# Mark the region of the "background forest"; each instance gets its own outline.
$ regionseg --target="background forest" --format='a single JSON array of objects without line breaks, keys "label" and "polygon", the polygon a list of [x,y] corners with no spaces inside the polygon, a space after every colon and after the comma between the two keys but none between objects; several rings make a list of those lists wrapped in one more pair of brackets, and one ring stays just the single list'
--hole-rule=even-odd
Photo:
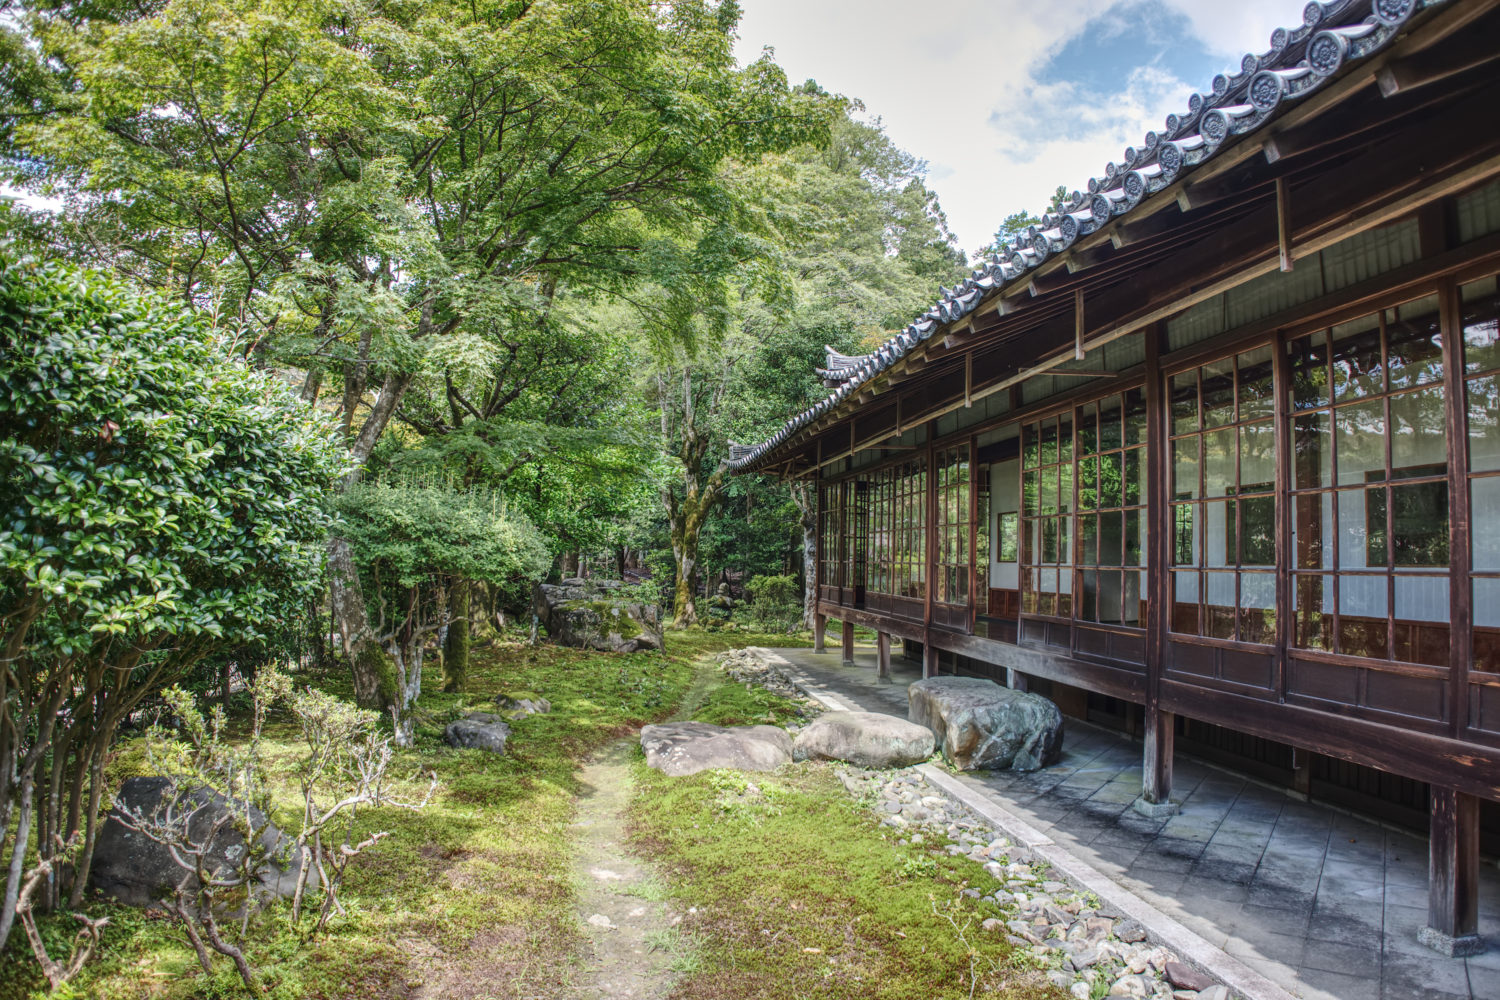
[{"label": "background forest", "polygon": [[814,497],[770,478],[727,475],[729,442],[756,442],[820,395],[824,347],[862,354],[920,312],[966,268],[918,159],[896,147],[856,101],[787,80],[770,53],[743,67],[731,55],[739,9],[731,0],[445,3],[136,0],[0,5],[0,141],[6,198],[0,209],[0,352],[3,491],[0,719],[0,949],[27,915],[81,903],[118,733],[151,708],[177,712],[180,760],[257,788],[258,720],[247,752],[173,684],[220,703],[286,701],[275,664],[313,665],[348,677],[355,715],[319,702],[290,702],[315,756],[340,741],[375,748],[358,794],[381,798],[381,720],[396,747],[416,742],[425,653],[438,636],[443,691],[464,691],[472,630],[527,626],[536,582],[587,573],[624,578],[676,626],[724,625],[726,601],[704,596],[760,590],[750,623],[783,631],[799,628]]}]

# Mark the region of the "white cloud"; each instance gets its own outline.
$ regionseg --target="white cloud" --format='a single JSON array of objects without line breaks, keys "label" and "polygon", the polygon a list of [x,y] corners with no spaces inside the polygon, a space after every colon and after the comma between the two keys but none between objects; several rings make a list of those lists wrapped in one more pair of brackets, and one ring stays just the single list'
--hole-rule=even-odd
[{"label": "white cloud", "polygon": [[[805,0],[744,0],[739,57],[748,61],[769,45],[794,81],[814,77],[826,88],[864,101],[871,115],[881,116],[894,142],[930,162],[929,183],[937,192],[961,245],[969,251],[987,242],[1000,220],[1015,211],[1041,211],[1058,184],[1080,189],[1150,129],[1159,129],[1168,112],[1184,110],[1188,93],[1208,87],[1210,79],[1182,80],[1160,65],[1143,64],[1130,72],[1118,91],[1100,95],[1052,70],[1044,84],[1037,73],[1085,28],[1102,36],[1121,30],[1124,19],[1100,17],[1123,6],[1120,0],[1061,0],[1044,4],[1029,0]],[[1286,0],[1231,5],[1213,0],[1164,0],[1168,7],[1183,14],[1198,46],[1221,59],[1223,68],[1236,68],[1243,51],[1264,51],[1273,27],[1300,23],[1300,6]]]}]

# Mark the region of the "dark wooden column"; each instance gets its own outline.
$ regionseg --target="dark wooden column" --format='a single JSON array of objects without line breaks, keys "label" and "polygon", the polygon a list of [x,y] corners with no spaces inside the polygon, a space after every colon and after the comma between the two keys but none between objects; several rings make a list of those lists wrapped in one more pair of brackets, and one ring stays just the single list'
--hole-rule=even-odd
[{"label": "dark wooden column", "polygon": [[923,645],[923,678],[934,677],[938,675],[938,650],[930,641]]},{"label": "dark wooden column", "polygon": [[1474,955],[1484,950],[1484,943],[1478,934],[1479,801],[1477,797],[1434,786],[1431,791],[1429,912],[1428,925],[1419,931],[1419,940],[1447,956]]},{"label": "dark wooden column", "polygon": [[882,682],[889,682],[891,678],[891,635],[886,632],[877,632],[877,652],[878,680]]},{"label": "dark wooden column", "polygon": [[1173,815],[1178,809],[1170,799],[1172,781],[1175,727],[1175,716],[1152,706],[1145,711],[1143,739],[1143,791],[1135,806],[1137,811],[1154,818]]},{"label": "dark wooden column", "polygon": [[1153,818],[1174,814],[1177,808],[1170,800],[1174,751],[1175,715],[1159,708],[1158,699],[1166,651],[1169,600],[1170,520],[1167,485],[1171,467],[1167,414],[1168,400],[1159,360],[1162,332],[1158,324],[1145,329],[1147,421],[1147,507],[1148,527],[1147,556],[1148,617],[1147,626],[1147,685],[1143,723],[1143,790],[1133,805],[1138,812]]},{"label": "dark wooden column", "polygon": [[854,661],[854,622],[845,619],[841,622],[842,630],[842,665],[852,665]]},{"label": "dark wooden column", "polygon": [[825,640],[827,621],[827,616],[821,613],[816,613],[814,617],[814,642],[813,653],[826,653]]}]

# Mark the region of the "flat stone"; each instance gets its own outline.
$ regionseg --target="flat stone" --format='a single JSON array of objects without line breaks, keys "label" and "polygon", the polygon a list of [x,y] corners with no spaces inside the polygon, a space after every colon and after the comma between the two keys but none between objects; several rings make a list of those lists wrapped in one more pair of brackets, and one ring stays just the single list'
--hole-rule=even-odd
[{"label": "flat stone", "polygon": [[1197,991],[1202,991],[1214,985],[1213,979],[1193,968],[1183,963],[1174,961],[1167,961],[1164,970],[1167,979],[1175,988]]},{"label": "flat stone", "polygon": [[1119,940],[1128,943],[1137,943],[1145,940],[1147,935],[1144,928],[1137,922],[1133,920],[1127,920],[1118,925],[1115,929],[1115,933]]},{"label": "flat stone", "polygon": [[678,722],[645,726],[641,732],[641,745],[646,754],[647,764],[670,776],[686,776],[710,769],[728,769],[746,771],[770,771],[792,760],[792,741],[784,730],[773,726],[721,727],[699,722]]},{"label": "flat stone", "polygon": [[1197,996],[1197,1000],[1231,1000],[1231,995],[1227,987],[1221,984],[1217,984],[1199,992]]},{"label": "flat stone", "polygon": [[919,680],[908,687],[909,719],[932,730],[946,759],[958,769],[1009,768],[1019,771],[1035,771],[1051,763],[1060,754],[1063,730],[1062,717],[1056,705],[1038,695],[1016,691],[981,678],[943,676]]},{"label": "flat stone", "polygon": [[[795,759],[835,760],[845,761],[867,768],[897,768],[919,763],[931,756],[935,745],[932,730],[901,718],[877,712],[826,712],[800,730],[794,742]],[[931,803],[924,797],[922,805],[938,809],[945,804],[944,800],[933,797]]]}]

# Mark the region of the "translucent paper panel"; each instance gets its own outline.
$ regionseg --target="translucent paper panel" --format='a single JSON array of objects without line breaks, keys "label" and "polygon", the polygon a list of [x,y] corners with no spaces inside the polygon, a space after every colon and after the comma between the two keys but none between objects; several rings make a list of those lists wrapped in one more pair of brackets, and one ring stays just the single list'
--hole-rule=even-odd
[{"label": "translucent paper panel", "polygon": [[1236,541],[1235,506],[1233,502],[1203,502],[1201,509],[1205,535],[1204,558],[1201,564],[1211,567],[1225,567],[1233,564]]},{"label": "translucent paper panel", "polygon": [[1240,641],[1268,644],[1276,642],[1275,583],[1275,573],[1241,573],[1240,577],[1239,636]]},{"label": "translucent paper panel", "polygon": [[1418,575],[1396,574],[1393,581],[1395,608],[1394,616],[1397,620],[1447,623],[1449,619],[1449,579],[1447,573]]},{"label": "translucent paper panel", "polygon": [[[1474,615],[1473,624],[1477,627],[1492,629],[1500,629],[1500,579],[1490,578],[1476,578],[1473,582],[1473,601]],[[1485,670],[1500,670],[1500,662],[1486,663]]]},{"label": "translucent paper panel", "polygon": [[[1478,572],[1500,572],[1500,477],[1473,479],[1471,483],[1472,545],[1472,568]],[[1495,611],[1500,616],[1500,608]]]},{"label": "translucent paper panel", "polygon": [[[1385,525],[1383,517],[1369,518],[1371,499],[1377,504],[1383,503],[1384,488],[1373,490],[1354,490],[1342,491],[1337,494],[1338,524],[1338,566],[1343,569],[1382,567],[1386,565],[1384,538]],[[1375,534],[1371,538],[1372,527]]]},{"label": "translucent paper panel", "polygon": [[1439,386],[1390,397],[1391,442],[1392,477],[1441,474],[1447,462],[1444,389]]}]

